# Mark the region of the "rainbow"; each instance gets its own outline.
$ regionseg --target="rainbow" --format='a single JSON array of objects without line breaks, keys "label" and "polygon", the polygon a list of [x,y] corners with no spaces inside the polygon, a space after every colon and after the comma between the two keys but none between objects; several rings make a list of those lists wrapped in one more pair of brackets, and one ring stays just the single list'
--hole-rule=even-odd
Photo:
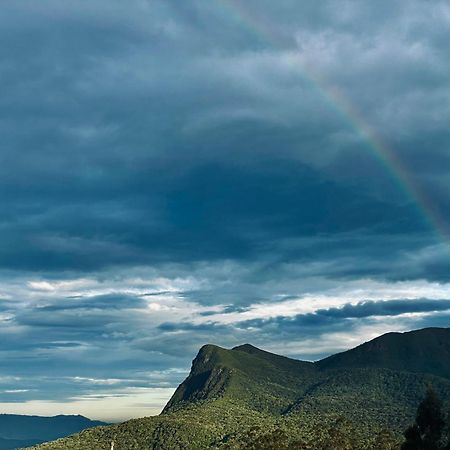
[{"label": "rainbow", "polygon": [[[415,181],[405,165],[393,150],[367,121],[356,107],[343,93],[332,86],[320,75],[304,65],[297,64],[301,71],[300,75],[309,82],[326,102],[331,107],[341,116],[362,139],[375,158],[379,162],[403,195],[416,206],[420,215],[438,240],[446,244],[450,243],[450,231],[448,226],[431,202],[425,193]],[[261,42],[275,49],[280,47],[281,39],[274,30],[261,20],[251,11],[238,0],[217,0],[217,6],[237,24],[251,33]]]}]

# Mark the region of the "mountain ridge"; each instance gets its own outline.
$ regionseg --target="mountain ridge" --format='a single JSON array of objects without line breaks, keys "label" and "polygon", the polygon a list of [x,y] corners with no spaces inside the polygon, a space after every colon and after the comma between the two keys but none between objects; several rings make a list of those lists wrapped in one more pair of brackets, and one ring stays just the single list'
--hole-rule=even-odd
[{"label": "mountain ridge", "polygon": [[379,435],[387,439],[391,448],[396,448],[401,437],[401,432],[413,419],[415,410],[425,391],[427,385],[432,384],[446,404],[450,406],[450,355],[446,352],[450,345],[450,328],[431,328],[405,333],[388,333],[351,349],[316,362],[301,361],[274,354],[246,343],[228,350],[212,344],[202,346],[192,363],[191,371],[175,392],[160,415],[131,421],[118,425],[89,430],[69,438],[35,447],[40,450],[108,450],[113,439],[117,449],[160,450],[193,449],[244,449],[248,433],[256,440],[278,430],[284,433],[288,442],[302,441],[301,448],[310,449],[331,448],[340,449],[335,433],[341,436],[339,442],[348,442],[341,448],[380,450]]}]

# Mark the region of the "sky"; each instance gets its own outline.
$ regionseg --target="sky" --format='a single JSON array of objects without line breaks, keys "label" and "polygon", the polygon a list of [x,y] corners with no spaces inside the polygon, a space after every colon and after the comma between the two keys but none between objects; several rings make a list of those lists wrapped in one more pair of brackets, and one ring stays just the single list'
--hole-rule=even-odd
[{"label": "sky", "polygon": [[228,348],[247,342],[267,350],[299,359],[314,360],[352,347],[386,332],[450,325],[450,77],[450,4],[440,0],[303,0],[127,0],[39,0],[1,3],[0,29],[0,412],[47,415],[77,413],[113,422],[158,413],[187,373],[199,347],[210,342]]}]

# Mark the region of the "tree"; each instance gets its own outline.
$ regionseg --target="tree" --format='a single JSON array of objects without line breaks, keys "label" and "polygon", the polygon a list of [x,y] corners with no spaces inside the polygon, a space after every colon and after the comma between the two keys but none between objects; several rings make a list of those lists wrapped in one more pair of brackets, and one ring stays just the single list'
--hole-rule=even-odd
[{"label": "tree", "polygon": [[424,399],[419,405],[416,416],[415,423],[405,431],[404,435],[406,439],[401,448],[403,450],[443,450],[448,447],[441,442],[445,424],[444,416],[442,410],[442,405],[440,400],[432,388],[429,386]]}]

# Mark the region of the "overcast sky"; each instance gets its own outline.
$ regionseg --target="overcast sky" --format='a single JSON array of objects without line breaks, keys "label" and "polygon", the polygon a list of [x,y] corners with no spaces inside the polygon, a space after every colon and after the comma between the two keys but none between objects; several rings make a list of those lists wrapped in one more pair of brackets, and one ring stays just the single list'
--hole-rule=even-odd
[{"label": "overcast sky", "polygon": [[248,342],[277,353],[312,360],[352,347],[387,331],[401,331],[430,326],[448,326],[450,322],[450,76],[450,7],[448,1],[427,0],[301,0],[77,0],[4,1],[0,7],[0,411],[39,414],[80,413],[96,419],[119,420],[157,413],[189,371],[190,363],[201,345],[209,342],[228,347]]}]

